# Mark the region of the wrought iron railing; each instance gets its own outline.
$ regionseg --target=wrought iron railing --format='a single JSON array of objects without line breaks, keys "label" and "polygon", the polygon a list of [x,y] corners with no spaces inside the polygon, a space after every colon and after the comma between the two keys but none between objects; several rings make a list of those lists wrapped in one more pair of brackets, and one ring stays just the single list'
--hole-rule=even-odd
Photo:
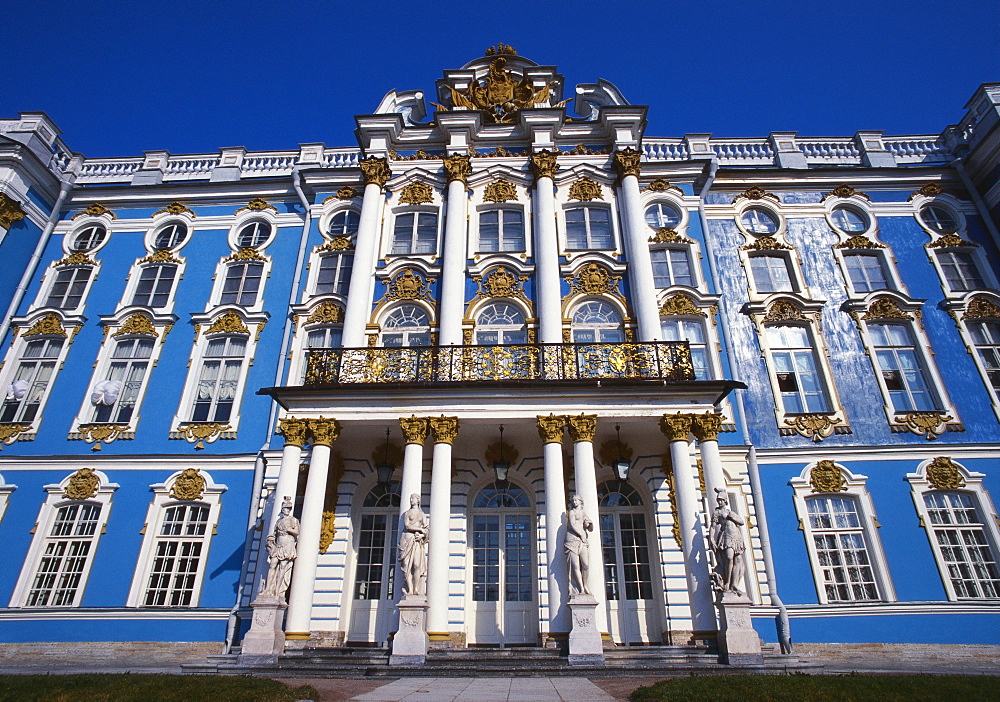
[{"label": "wrought iron railing", "polygon": [[305,385],[372,383],[620,379],[641,379],[680,382],[696,379],[687,342],[616,343],[519,344],[498,346],[384,347],[333,349],[312,349],[308,354]]}]

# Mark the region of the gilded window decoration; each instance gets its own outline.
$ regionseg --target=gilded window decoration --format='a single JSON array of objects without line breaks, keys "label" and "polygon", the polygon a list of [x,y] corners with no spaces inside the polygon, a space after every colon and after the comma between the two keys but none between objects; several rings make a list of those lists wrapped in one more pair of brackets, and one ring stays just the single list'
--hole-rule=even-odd
[{"label": "gilded window decoration", "polygon": [[913,315],[903,311],[893,299],[884,297],[875,300],[870,304],[866,312],[860,319],[867,320],[898,319],[903,319],[910,320],[914,319]]},{"label": "gilded window decoration", "polygon": [[503,266],[498,266],[489,270],[482,276],[472,278],[479,287],[476,295],[469,303],[470,308],[480,300],[492,298],[510,298],[519,299],[530,306],[530,301],[524,291],[524,284],[528,279],[528,275],[520,275]]},{"label": "gilded window decoration", "polygon": [[694,240],[680,234],[674,229],[670,227],[663,227],[656,230],[654,234],[648,239],[649,243],[672,243],[695,244]]},{"label": "gilded window decoration", "polygon": [[244,334],[249,335],[250,331],[240,316],[234,311],[228,311],[214,322],[205,332],[205,334],[223,333],[234,334]]},{"label": "gilded window decoration", "polygon": [[16,441],[28,441],[34,439],[35,434],[31,432],[31,424],[12,423],[14,424],[5,423],[0,425],[0,451],[4,445],[11,445]]},{"label": "gilded window decoration", "polygon": [[813,493],[829,493],[847,490],[846,482],[841,471],[832,460],[821,460],[811,469],[809,480]]},{"label": "gilded window decoration", "polygon": [[49,312],[23,333],[23,337],[47,335],[67,337],[67,333],[59,317],[54,313]]},{"label": "gilded window decoration", "polygon": [[579,177],[571,186],[569,192],[569,199],[581,201],[603,200],[602,190],[600,185],[589,177]]},{"label": "gilded window decoration", "polygon": [[358,191],[354,188],[350,186],[344,186],[336,191],[336,197],[341,200],[350,200],[358,195]]},{"label": "gilded window decoration", "polygon": [[751,186],[742,193],[736,196],[732,202],[735,204],[744,199],[753,200],[768,200],[774,203],[779,203],[780,201],[776,195],[769,193],[759,186]]},{"label": "gilded window decoration", "polygon": [[97,495],[100,480],[93,468],[82,467],[71,476],[63,492],[63,497],[76,500],[84,500],[92,498]]},{"label": "gilded window decoration", "polygon": [[613,274],[603,267],[593,262],[585,266],[574,276],[564,278],[574,293],[593,295],[602,294],[608,294],[621,297],[618,287],[621,277]]},{"label": "gilded window decoration", "polygon": [[91,423],[87,424],[81,424],[77,427],[77,431],[68,433],[68,440],[81,440],[88,444],[94,444],[92,451],[102,451],[102,444],[109,444],[117,440],[134,440],[135,434],[127,424],[105,423]]},{"label": "gilded window decoration", "polygon": [[853,433],[852,429],[838,417],[836,412],[816,412],[784,416],[783,421],[786,426],[779,427],[780,436],[790,436],[797,435],[810,439],[814,442],[819,442],[833,434],[843,435]]},{"label": "gilded window decoration", "polygon": [[786,299],[778,299],[771,304],[762,320],[763,323],[771,323],[797,321],[808,321],[801,309],[791,301]]},{"label": "gilded window decoration", "polygon": [[97,264],[97,261],[86,252],[82,251],[74,251],[62,259],[52,264],[57,267],[68,266],[83,266],[88,265],[92,266]]},{"label": "gilded window decoration", "polygon": [[193,445],[194,450],[203,450],[206,443],[212,443],[219,439],[226,440],[236,439],[237,434],[228,423],[196,421],[198,422],[181,422],[175,430],[169,433],[169,440],[183,440]]},{"label": "gilded window decoration", "polygon": [[990,299],[984,296],[975,296],[970,300],[961,319],[1000,319],[1000,307]]},{"label": "gilded window decoration", "polygon": [[707,316],[706,312],[696,306],[692,298],[684,293],[679,292],[666,299],[661,306],[659,312],[660,316],[689,315],[694,315],[703,317]]},{"label": "gilded window decoration", "polygon": [[857,234],[834,246],[837,249],[883,249],[887,247],[880,242],[874,241],[863,234]]},{"label": "gilded window decoration", "polygon": [[267,257],[262,254],[254,247],[244,247],[224,259],[225,262],[240,261],[266,261]]},{"label": "gilded window decoration", "polygon": [[923,435],[926,440],[936,440],[945,430],[959,432],[964,431],[964,427],[961,423],[953,421],[954,417],[943,411],[913,411],[904,413],[896,413],[890,427],[892,433],[900,433],[911,432],[918,435]]},{"label": "gilded window decoration", "polygon": [[430,299],[430,294],[428,282],[423,275],[411,268],[407,268],[383,283],[387,287],[382,300],[407,300]]},{"label": "gilded window decoration", "polygon": [[75,220],[80,217],[87,216],[96,216],[109,215],[112,220],[117,219],[117,215],[102,204],[98,203],[93,203],[85,208],[85,209],[73,215],[72,219]]},{"label": "gilded window decoration", "polygon": [[661,178],[656,178],[649,183],[644,189],[653,192],[664,192],[673,191],[679,195],[683,195],[683,191],[679,188],[670,184],[669,182]]},{"label": "gilded window decoration", "polygon": [[126,319],[125,322],[110,336],[115,337],[123,335],[144,335],[148,336],[159,337],[152,320],[149,316],[141,313],[135,313]]},{"label": "gilded window decoration", "polygon": [[498,203],[518,200],[516,189],[513,183],[503,179],[499,179],[486,186],[483,197],[484,201]]},{"label": "gilded window decoration", "polygon": [[186,214],[193,218],[197,216],[193,211],[181,203],[175,201],[164,208],[155,212],[150,216],[154,218],[161,214],[166,214],[177,215]]},{"label": "gilded window decoration", "polygon": [[967,485],[962,477],[957,464],[948,457],[940,456],[935,458],[926,466],[926,475],[932,487],[939,490],[954,490],[963,488]]},{"label": "gilded window decoration", "polygon": [[180,264],[184,262],[184,261],[173,254],[170,249],[158,249],[151,254],[138,260],[138,264],[154,263],[175,263]]},{"label": "gilded window decoration", "polygon": [[768,235],[758,237],[752,242],[741,247],[742,250],[747,251],[787,250],[793,250],[793,247],[778,241],[775,237]]},{"label": "gilded window decoration", "polygon": [[183,469],[181,474],[176,478],[170,492],[170,497],[179,500],[201,500],[206,486],[206,480],[200,473],[199,469],[193,468]]},{"label": "gilded window decoration", "polygon": [[936,197],[944,192],[938,183],[928,183],[910,195],[909,200],[912,200],[919,196],[932,197]]},{"label": "gilded window decoration", "polygon": [[343,322],[343,308],[336,303],[328,300],[321,303],[314,309],[304,323],[309,324],[323,323],[330,324]]},{"label": "gilded window decoration", "polygon": [[939,237],[925,245],[926,248],[979,248],[978,244],[961,238],[957,233],[949,232]]},{"label": "gilded window decoration", "polygon": [[870,198],[866,193],[855,190],[853,187],[847,184],[843,184],[834,188],[829,192],[823,195],[820,201],[821,203],[831,197],[842,198],[848,198],[854,196],[862,198],[870,202]]},{"label": "gilded window decoration", "polygon": [[19,203],[11,198],[5,193],[0,193],[0,228],[9,229],[13,223],[22,220],[26,215]]},{"label": "gilded window decoration", "polygon": [[482,111],[492,123],[509,123],[520,110],[540,105],[546,107],[562,107],[568,100],[551,106],[551,84],[547,84],[536,90],[527,75],[520,80],[506,69],[506,59],[498,57],[490,63],[485,79],[473,81],[467,89],[459,90],[447,85],[451,100],[451,107],[442,106],[444,110],[465,109]]},{"label": "gilded window decoration", "polygon": [[271,210],[274,214],[278,214],[278,209],[274,206],[269,204],[261,198],[254,198],[249,201],[247,205],[236,210],[233,214],[237,215],[244,211],[261,212],[267,210]]},{"label": "gilded window decoration", "polygon": [[400,191],[400,201],[405,204],[414,205],[419,205],[425,203],[433,202],[433,192],[430,186],[425,183],[419,182],[406,184]]}]

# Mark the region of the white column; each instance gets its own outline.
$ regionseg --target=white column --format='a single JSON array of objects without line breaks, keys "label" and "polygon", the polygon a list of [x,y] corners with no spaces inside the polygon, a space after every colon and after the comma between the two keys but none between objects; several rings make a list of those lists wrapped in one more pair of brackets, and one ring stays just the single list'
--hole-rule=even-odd
[{"label": "white column", "polygon": [[555,153],[545,150],[532,155],[531,164],[536,176],[536,181],[532,201],[534,220],[535,300],[539,322],[539,343],[562,343],[562,320],[559,261],[559,253],[555,214],[554,175],[557,170]]},{"label": "white column", "polygon": [[[428,424],[426,419],[413,416],[409,418],[401,417],[399,421],[406,443],[404,450],[402,477],[400,483],[400,518],[397,530],[397,544],[404,530],[403,514],[409,509],[409,499],[412,494],[422,495],[423,443],[426,438],[428,430]],[[396,571],[395,582],[401,584],[405,582],[401,565],[397,558],[395,567]],[[397,587],[398,594],[397,601],[402,599],[402,585]]]},{"label": "white column", "polygon": [[468,227],[467,212],[467,192],[466,179],[471,170],[470,157],[460,154],[455,154],[444,160],[448,182],[443,253],[439,326],[439,345],[463,345],[462,322],[464,317]]},{"label": "white column", "polygon": [[692,618],[692,627],[695,632],[712,632],[717,630],[708,561],[702,524],[699,515],[702,510],[702,502],[695,487],[688,438],[691,428],[691,415],[677,414],[664,416],[659,424],[670,443],[670,448],[677,517],[680,523],[680,529]]},{"label": "white column", "polygon": [[451,506],[452,444],[457,436],[459,425],[457,417],[433,417],[428,420],[435,440],[433,451],[429,524],[427,594],[429,607],[427,624],[429,637],[433,641],[447,640],[449,630],[448,599],[450,581],[449,570],[449,541]]},{"label": "white column", "polygon": [[597,420],[596,415],[581,415],[568,417],[567,423],[574,446],[575,491],[584,500],[584,510],[594,523],[595,528],[589,539],[590,561],[588,588],[597,601],[596,618],[597,629],[604,635],[609,635],[606,605],[606,593],[603,562],[603,552],[600,529],[600,517],[593,443]]},{"label": "white column", "polygon": [[546,553],[548,577],[549,634],[552,638],[558,635],[566,636],[570,629],[569,613],[566,604],[568,600],[568,581],[567,566],[564,551],[565,527],[564,521],[567,503],[563,469],[562,439],[565,416],[537,416],[539,435],[543,442],[545,506]]},{"label": "white column", "polygon": [[645,223],[641,205],[638,177],[640,168],[639,163],[640,153],[632,149],[615,152],[615,164],[621,177],[619,193],[622,210],[622,219],[625,230],[625,251],[629,262],[628,271],[633,309],[637,319],[638,341],[662,340],[662,331],[660,323],[648,240],[649,230]]},{"label": "white column", "polygon": [[272,506],[264,536],[271,534],[280,515],[281,505],[285,497],[289,497],[293,503],[296,497],[299,469],[304,444],[306,440],[307,428],[307,421],[288,417],[280,420],[278,433],[283,435],[285,439],[277,481],[272,496]]},{"label": "white column", "polygon": [[352,272],[344,317],[342,343],[345,348],[362,347],[367,345],[365,341],[365,330],[369,320],[372,306],[372,289],[377,258],[381,218],[384,201],[382,189],[391,174],[386,159],[370,158],[363,160],[360,164],[366,183],[355,246]]},{"label": "white column", "polygon": [[700,454],[705,481],[707,509],[710,515],[716,504],[716,490],[722,491],[728,498],[727,485],[723,470],[717,437],[722,427],[722,414],[708,413],[693,416],[692,431],[699,443]]}]

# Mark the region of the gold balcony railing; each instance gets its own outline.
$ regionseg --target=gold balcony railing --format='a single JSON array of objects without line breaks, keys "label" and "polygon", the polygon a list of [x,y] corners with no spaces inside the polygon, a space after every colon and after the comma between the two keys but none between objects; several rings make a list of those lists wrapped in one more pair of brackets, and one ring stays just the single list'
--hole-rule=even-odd
[{"label": "gold balcony railing", "polygon": [[316,349],[309,350],[305,385],[325,385],[367,383],[385,383],[626,379],[637,379],[682,382],[696,379],[687,342],[645,342],[641,343],[592,343],[522,344],[495,346],[399,347]]}]

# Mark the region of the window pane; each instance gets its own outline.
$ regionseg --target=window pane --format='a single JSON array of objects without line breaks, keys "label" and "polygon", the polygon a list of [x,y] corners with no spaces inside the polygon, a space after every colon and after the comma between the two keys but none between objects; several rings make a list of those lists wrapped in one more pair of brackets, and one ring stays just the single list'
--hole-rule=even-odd
[{"label": "window pane", "polygon": [[806,500],[810,529],[817,560],[818,570],[817,576],[828,600],[834,602],[870,601],[879,599],[873,571],[855,502],[852,498],[836,497],[811,497]]},{"label": "window pane", "polygon": [[797,287],[793,285],[788,261],[783,255],[755,255],[750,258],[751,269],[755,286],[758,292],[796,291]]},{"label": "window pane", "polygon": [[853,254],[845,254],[844,258],[852,288],[857,292],[868,292],[890,288],[881,262],[880,254],[871,254],[855,253]]}]

